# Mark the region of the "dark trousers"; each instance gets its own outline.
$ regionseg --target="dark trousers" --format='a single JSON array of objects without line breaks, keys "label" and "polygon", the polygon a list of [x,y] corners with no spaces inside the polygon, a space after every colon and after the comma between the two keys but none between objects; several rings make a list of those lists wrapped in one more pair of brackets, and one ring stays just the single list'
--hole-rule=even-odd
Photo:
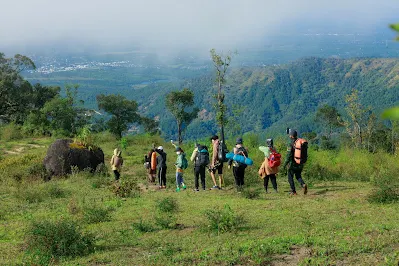
[{"label": "dark trousers", "polygon": [[115,178],[115,180],[119,180],[120,176],[120,172],[119,174],[118,170],[113,170]]},{"label": "dark trousers", "polygon": [[291,189],[292,192],[296,192],[295,188],[294,179],[294,175],[300,184],[302,188],[305,184],[305,182],[303,180],[301,175],[302,169],[289,169],[288,172],[288,181],[290,185]]},{"label": "dark trousers", "polygon": [[199,187],[199,178],[200,176],[201,180],[202,189],[205,190],[205,166],[197,166],[194,168],[195,182],[195,188],[198,189]]},{"label": "dark trousers", "polygon": [[240,167],[242,166],[236,167],[233,166],[233,174],[235,179],[236,185],[236,186],[240,187],[244,185],[244,179],[245,171],[245,167]]},{"label": "dark trousers", "polygon": [[166,186],[166,175],[167,167],[162,167],[158,169],[158,176],[159,186]]},{"label": "dark trousers", "polygon": [[272,175],[266,175],[264,179],[264,187],[266,191],[268,190],[268,186],[269,180],[269,178],[273,186],[274,190],[277,190],[277,188],[276,175],[274,174],[270,174]]}]

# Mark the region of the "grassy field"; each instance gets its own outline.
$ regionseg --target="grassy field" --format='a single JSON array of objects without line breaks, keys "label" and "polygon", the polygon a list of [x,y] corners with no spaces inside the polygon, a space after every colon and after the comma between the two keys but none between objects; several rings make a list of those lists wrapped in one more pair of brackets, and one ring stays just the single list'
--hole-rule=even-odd
[{"label": "grassy field", "polygon": [[[144,136],[129,138],[129,145],[123,153],[125,164],[122,174],[122,185],[129,181],[137,185],[137,192],[128,197],[119,197],[115,195],[112,175],[75,172],[69,176],[45,182],[38,177],[34,167],[41,162],[52,139],[29,139],[0,143],[0,265],[186,265],[399,265],[399,207],[398,203],[384,204],[369,203],[368,199],[375,187],[372,180],[398,172],[398,157],[383,155],[368,155],[363,152],[337,152],[313,151],[304,177],[310,186],[309,194],[289,197],[286,177],[278,176],[279,193],[269,194],[264,193],[262,180],[256,176],[257,167],[248,168],[246,179],[247,187],[243,193],[237,193],[233,186],[233,176],[226,166],[226,188],[220,191],[210,190],[198,192],[192,190],[194,181],[192,171],[188,169],[184,175],[188,186],[187,191],[175,192],[174,181],[174,156],[172,145]],[[49,258],[39,251],[32,248],[30,241],[35,223],[48,222],[57,224],[63,222],[77,225],[79,230],[93,239],[93,249],[85,255]],[[145,172],[142,162],[144,155],[153,142],[164,145],[168,154],[167,190],[157,190],[155,185],[147,184]],[[107,164],[118,142],[107,136],[98,136],[96,140],[104,150]],[[252,142],[252,154],[258,166],[262,158]],[[191,153],[192,144],[188,143],[183,148]],[[207,188],[211,187],[210,176],[207,174]],[[382,165],[390,166],[389,171],[378,166]]]}]

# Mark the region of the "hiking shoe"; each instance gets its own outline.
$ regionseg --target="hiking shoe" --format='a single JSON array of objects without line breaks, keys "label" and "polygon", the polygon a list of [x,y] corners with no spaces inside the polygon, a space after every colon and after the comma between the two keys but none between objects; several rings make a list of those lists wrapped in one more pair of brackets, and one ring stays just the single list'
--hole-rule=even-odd
[{"label": "hiking shoe", "polygon": [[162,186],[163,189],[166,189],[166,186]]},{"label": "hiking shoe", "polygon": [[298,194],[295,192],[290,192],[289,195],[292,196],[296,196]]},{"label": "hiking shoe", "polygon": [[219,189],[219,187],[215,185],[216,186],[214,186],[210,189]]},{"label": "hiking shoe", "polygon": [[303,192],[305,196],[306,195],[308,191],[308,189],[307,184],[304,184],[303,188]]},{"label": "hiking shoe", "polygon": [[179,192],[180,190],[180,188],[178,186],[176,189],[176,192]]},{"label": "hiking shoe", "polygon": [[185,184],[183,184],[182,187],[184,190],[187,188]]},{"label": "hiking shoe", "polygon": [[199,192],[199,189],[197,188],[193,190],[196,192]]}]

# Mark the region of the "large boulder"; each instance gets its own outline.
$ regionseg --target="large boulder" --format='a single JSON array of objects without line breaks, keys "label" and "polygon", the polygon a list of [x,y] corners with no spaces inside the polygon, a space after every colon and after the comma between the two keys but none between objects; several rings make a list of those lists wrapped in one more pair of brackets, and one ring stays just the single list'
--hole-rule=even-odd
[{"label": "large boulder", "polygon": [[97,166],[104,163],[104,155],[103,151],[99,148],[88,149],[85,147],[76,143],[69,139],[58,139],[50,146],[44,159],[44,165],[46,169],[50,176],[57,176],[61,175],[70,174],[73,166],[77,166],[79,170],[90,169],[92,171],[96,170]]}]

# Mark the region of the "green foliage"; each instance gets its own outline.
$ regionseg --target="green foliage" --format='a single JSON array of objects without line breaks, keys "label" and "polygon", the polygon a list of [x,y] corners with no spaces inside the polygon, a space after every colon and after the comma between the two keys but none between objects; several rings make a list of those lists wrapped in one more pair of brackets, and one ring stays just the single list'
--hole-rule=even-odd
[{"label": "green foliage", "polygon": [[171,113],[174,117],[177,123],[178,142],[180,146],[182,143],[182,133],[184,129],[183,126],[187,127],[191,122],[191,121],[197,117],[199,110],[198,108],[193,108],[193,110],[189,112],[185,109],[192,107],[194,104],[194,94],[190,89],[185,88],[181,91],[173,91],[166,95],[166,106]]},{"label": "green foliage", "polygon": [[94,223],[98,223],[111,221],[111,215],[112,209],[110,208],[106,208],[99,206],[90,206],[84,208],[83,213],[84,213],[83,218],[85,222],[90,224]]},{"label": "green foliage", "polygon": [[48,196],[46,192],[46,191],[43,190],[37,187],[19,187],[15,192],[15,197],[19,200],[23,202],[32,203],[39,203],[43,201]]},{"label": "green foliage", "polygon": [[132,180],[123,180],[121,181],[116,183],[112,186],[113,192],[116,196],[124,198],[131,197],[133,198],[140,197],[141,191],[136,181]]},{"label": "green foliage", "polygon": [[176,228],[176,220],[177,220],[176,216],[172,213],[162,213],[158,212],[155,216],[155,224],[162,228],[163,229],[172,229]]},{"label": "green foliage", "polygon": [[[390,25],[391,29],[392,29],[397,32],[399,33],[399,23],[395,24],[392,24]],[[395,39],[399,41],[399,36]]]},{"label": "green foliage", "polygon": [[343,124],[341,120],[341,116],[336,108],[332,106],[325,104],[317,110],[316,115],[316,122],[317,122],[323,125],[327,128],[328,132],[327,131],[327,136],[330,137],[333,132],[334,129],[343,126]]},{"label": "green foliage", "polygon": [[39,164],[34,164],[30,165],[27,169],[27,173],[31,178],[38,179],[47,180],[48,178],[48,174],[46,170],[46,169],[42,163],[37,163]]},{"label": "green foliage", "polygon": [[384,173],[384,174],[375,178],[374,183],[375,188],[372,191],[368,196],[368,201],[374,203],[383,203],[381,204],[393,203],[399,201],[399,178],[395,175],[390,175],[386,173]]},{"label": "green foliage", "polygon": [[64,220],[60,220],[55,222],[49,221],[35,221],[28,230],[26,244],[27,242],[27,252],[31,259],[31,263],[35,265],[48,265],[51,260],[66,257],[73,257],[86,255],[94,251],[94,238],[92,235],[83,233],[75,222]]},{"label": "green foliage", "polygon": [[399,107],[395,107],[388,109],[384,111],[382,115],[383,119],[386,119],[399,120]]},{"label": "green foliage", "polygon": [[205,211],[205,215],[208,220],[208,227],[209,229],[218,233],[222,233],[239,230],[243,226],[245,222],[243,216],[237,214],[232,210],[230,206],[226,204],[223,208],[210,209]]},{"label": "green foliage", "polygon": [[137,123],[141,122],[140,116],[137,112],[138,108],[137,102],[133,100],[129,100],[124,97],[120,95],[107,95],[101,94],[97,96],[98,108],[103,110],[111,115],[111,119],[107,122],[109,130],[114,134],[120,139],[123,133],[127,131],[129,124],[133,123]]},{"label": "green foliage", "polygon": [[179,210],[179,206],[178,202],[175,198],[171,197],[166,197],[162,199],[157,201],[156,206],[157,210],[164,213],[171,213],[176,212]]},{"label": "green foliage", "polygon": [[120,146],[122,150],[126,150],[128,145],[128,142],[126,138],[121,138],[120,142]]},{"label": "green foliage", "polygon": [[140,219],[139,222],[134,222],[132,225],[133,229],[144,233],[151,232],[155,231],[155,229],[151,223],[143,221],[144,220]]},{"label": "green foliage", "polygon": [[250,187],[248,188],[243,190],[242,193],[243,196],[248,199],[259,199],[262,192],[262,190],[258,188],[254,188]]},{"label": "green foliage", "polygon": [[0,128],[0,136],[1,140],[6,141],[19,140],[23,138],[23,135],[20,126],[15,124],[16,123],[10,123]]}]

